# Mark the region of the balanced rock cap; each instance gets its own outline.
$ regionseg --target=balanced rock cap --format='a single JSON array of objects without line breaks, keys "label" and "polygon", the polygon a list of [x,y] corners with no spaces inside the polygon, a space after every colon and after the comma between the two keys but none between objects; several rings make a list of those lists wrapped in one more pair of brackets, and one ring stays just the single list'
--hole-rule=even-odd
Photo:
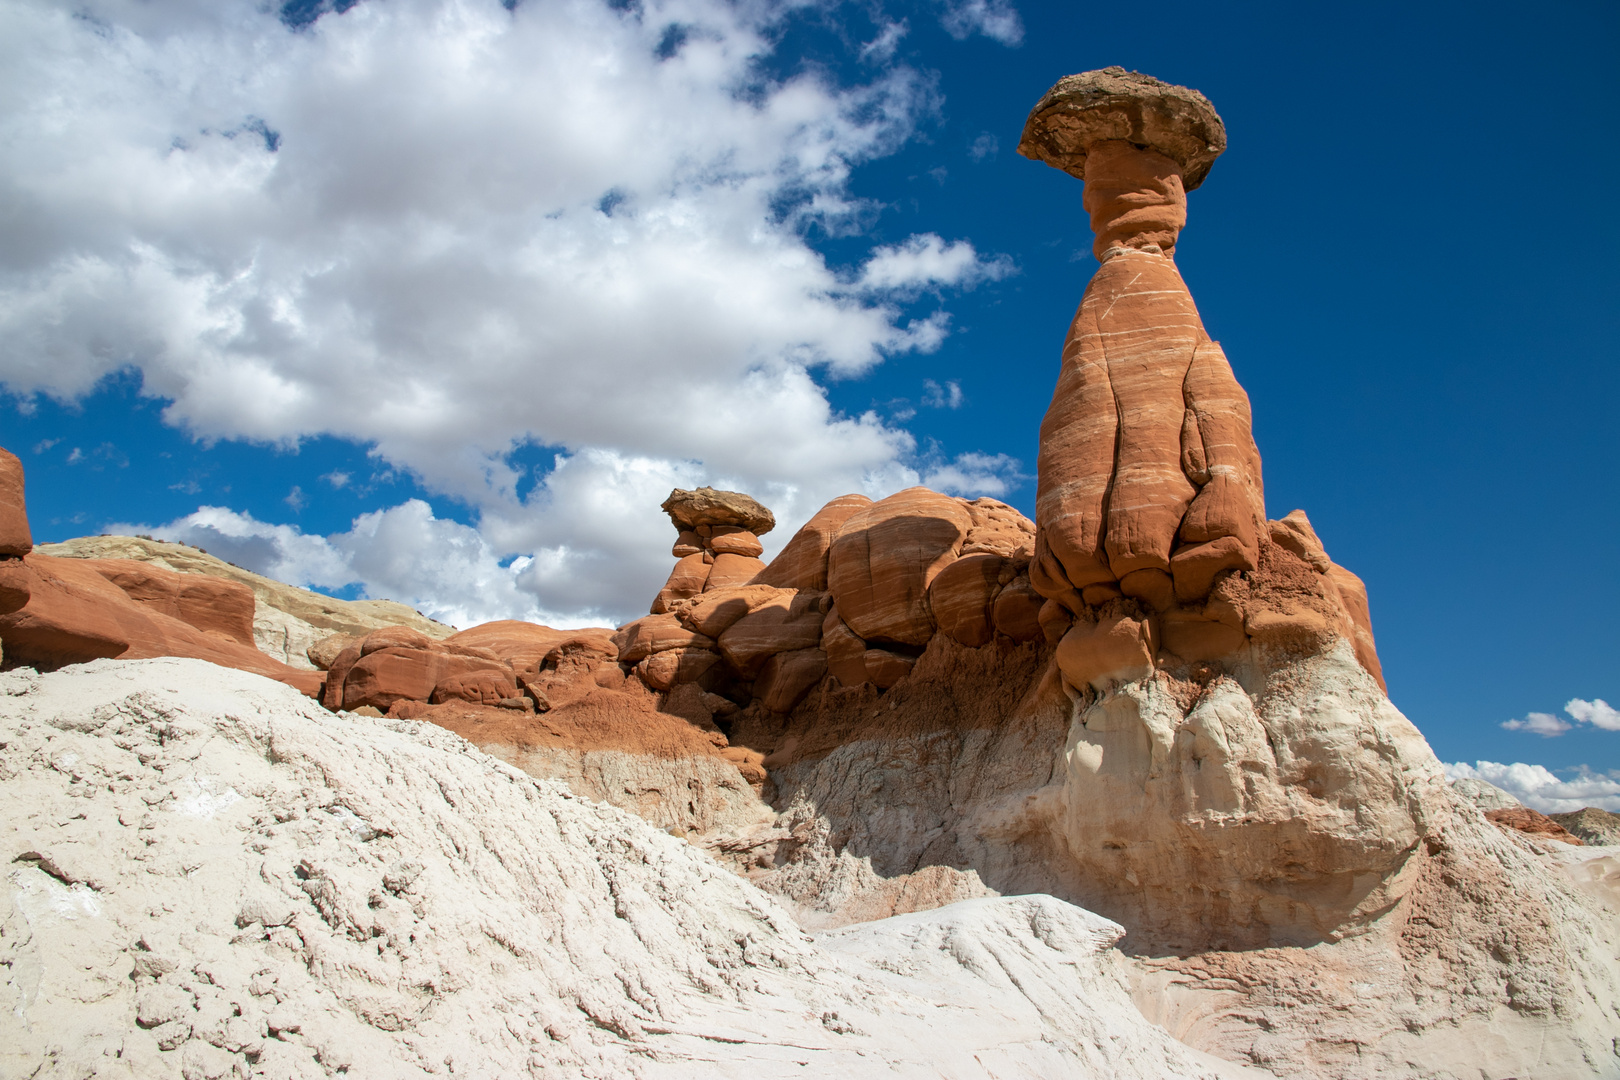
[{"label": "balanced rock cap", "polygon": [[1210,101],[1196,90],[1167,83],[1150,76],[1115,66],[1064,77],[1045,94],[1029,115],[1017,150],[1021,155],[1050,165],[1083,180],[1086,155],[1090,146],[1111,139],[1144,145],[1174,160],[1180,166],[1185,191],[1199,187],[1216,159],[1226,148],[1225,127]]},{"label": "balanced rock cap", "polygon": [[775,519],[770,510],[746,494],[702,487],[695,490],[675,489],[662,505],[678,529],[686,530],[704,526],[738,526],[756,535],[767,533],[775,527]]}]

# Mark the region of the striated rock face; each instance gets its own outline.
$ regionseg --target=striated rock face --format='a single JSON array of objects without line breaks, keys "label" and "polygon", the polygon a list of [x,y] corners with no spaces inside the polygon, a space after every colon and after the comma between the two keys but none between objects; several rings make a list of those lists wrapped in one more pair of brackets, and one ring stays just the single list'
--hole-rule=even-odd
[{"label": "striated rock face", "polygon": [[828,580],[842,619],[853,632],[869,642],[924,646],[936,629],[924,601],[936,575],[957,559],[973,521],[960,501],[923,488],[910,488],[861,510],[846,521],[829,552]]},{"label": "striated rock face", "polygon": [[819,510],[794,536],[767,568],[756,575],[754,581],[759,584],[816,592],[826,590],[828,583],[828,557],[833,541],[851,517],[872,505],[872,500],[865,495],[851,494],[835,499]]},{"label": "striated rock face", "polygon": [[189,575],[215,578],[245,584],[254,594],[253,643],[268,656],[296,668],[324,671],[340,648],[316,647],[336,635],[353,638],[385,626],[408,625],[432,638],[443,638],[455,632],[455,628],[431,620],[404,604],[386,600],[344,601],[289,585],[243,569],[190,546],[136,537],[102,535],[38,545],[39,553],[59,558],[132,560]]},{"label": "striated rock face", "polygon": [[49,668],[101,658],[141,659],[162,656],[193,657],[275,678],[314,696],[320,685],[319,673],[298,670],[269,658],[255,647],[252,628],[253,596],[249,589],[230,582],[184,575],[132,561],[60,559],[34,552],[19,558],[0,560],[0,638],[7,662]]},{"label": "striated rock face", "polygon": [[26,510],[24,471],[19,458],[0,447],[0,558],[25,556],[32,550],[32,537]]}]

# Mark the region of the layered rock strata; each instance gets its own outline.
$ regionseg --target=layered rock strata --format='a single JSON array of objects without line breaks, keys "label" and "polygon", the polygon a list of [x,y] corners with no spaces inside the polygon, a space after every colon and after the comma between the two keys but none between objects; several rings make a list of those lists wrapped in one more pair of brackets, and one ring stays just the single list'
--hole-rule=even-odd
[{"label": "layered rock strata", "polygon": [[294,669],[265,655],[257,647],[254,634],[255,596],[250,589],[234,582],[176,572],[140,562],[120,559],[61,559],[34,550],[27,517],[23,469],[17,457],[0,449],[0,644],[5,662],[48,669],[98,658],[142,659],[163,656],[193,657],[253,672],[284,682],[312,695],[320,691],[319,673]]},{"label": "layered rock strata", "polygon": [[101,535],[37,545],[35,551],[58,558],[117,559],[148,563],[170,571],[224,579],[248,586],[254,594],[253,640],[261,652],[288,665],[306,670],[324,670],[342,645],[333,648],[334,639],[355,638],[385,626],[408,626],[436,639],[451,635],[456,629],[426,617],[409,606],[390,600],[342,600],[292,586],[244,569],[188,545],[129,536]]}]

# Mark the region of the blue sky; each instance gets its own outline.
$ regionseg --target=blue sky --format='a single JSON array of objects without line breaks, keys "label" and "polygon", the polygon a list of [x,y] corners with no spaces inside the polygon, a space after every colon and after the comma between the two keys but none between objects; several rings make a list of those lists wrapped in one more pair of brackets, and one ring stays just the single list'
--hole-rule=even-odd
[{"label": "blue sky", "polygon": [[1145,9],[983,0],[782,6],[690,0],[624,5],[378,0],[280,19],[249,4],[90,2],[76,12],[16,0],[0,9],[0,184],[0,442],[23,456],[38,539],[140,526],[343,596],[392,595],[459,623],[502,615],[596,622],[635,615],[667,570],[669,531],[656,503],[677,482],[745,486],[793,525],[842,490],[882,493],[919,481],[1032,509],[1035,442],[1066,325],[1094,267],[1078,181],[1014,153],[1027,109],[1062,74],[1118,63],[1205,91],[1226,120],[1231,146],[1191,201],[1177,262],[1253,402],[1272,516],[1304,507],[1336,560],[1365,577],[1390,693],[1445,759],[1620,770],[1620,734],[1585,722],[1552,739],[1499,724],[1578,699],[1620,700],[1620,527],[1612,446],[1617,395],[1616,137],[1611,84],[1620,24],[1613,5],[1156,5]]}]

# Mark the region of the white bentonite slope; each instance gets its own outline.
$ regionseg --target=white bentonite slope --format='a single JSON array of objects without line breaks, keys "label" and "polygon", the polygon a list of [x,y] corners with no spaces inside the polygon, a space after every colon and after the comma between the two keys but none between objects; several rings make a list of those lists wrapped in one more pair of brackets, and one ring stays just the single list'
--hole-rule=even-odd
[{"label": "white bentonite slope", "polygon": [[630,1076],[1196,1077],[1242,1074],[1175,1041],[1131,1005],[1110,950],[1119,926],[1045,895],[981,900],[809,938],[774,900],[682,842],[632,816],[523,775],[433,725],[329,714],[282,684],[193,660],[163,659],[0,674],[0,823],[8,898],[0,928],[0,1075],[177,1077]]}]

